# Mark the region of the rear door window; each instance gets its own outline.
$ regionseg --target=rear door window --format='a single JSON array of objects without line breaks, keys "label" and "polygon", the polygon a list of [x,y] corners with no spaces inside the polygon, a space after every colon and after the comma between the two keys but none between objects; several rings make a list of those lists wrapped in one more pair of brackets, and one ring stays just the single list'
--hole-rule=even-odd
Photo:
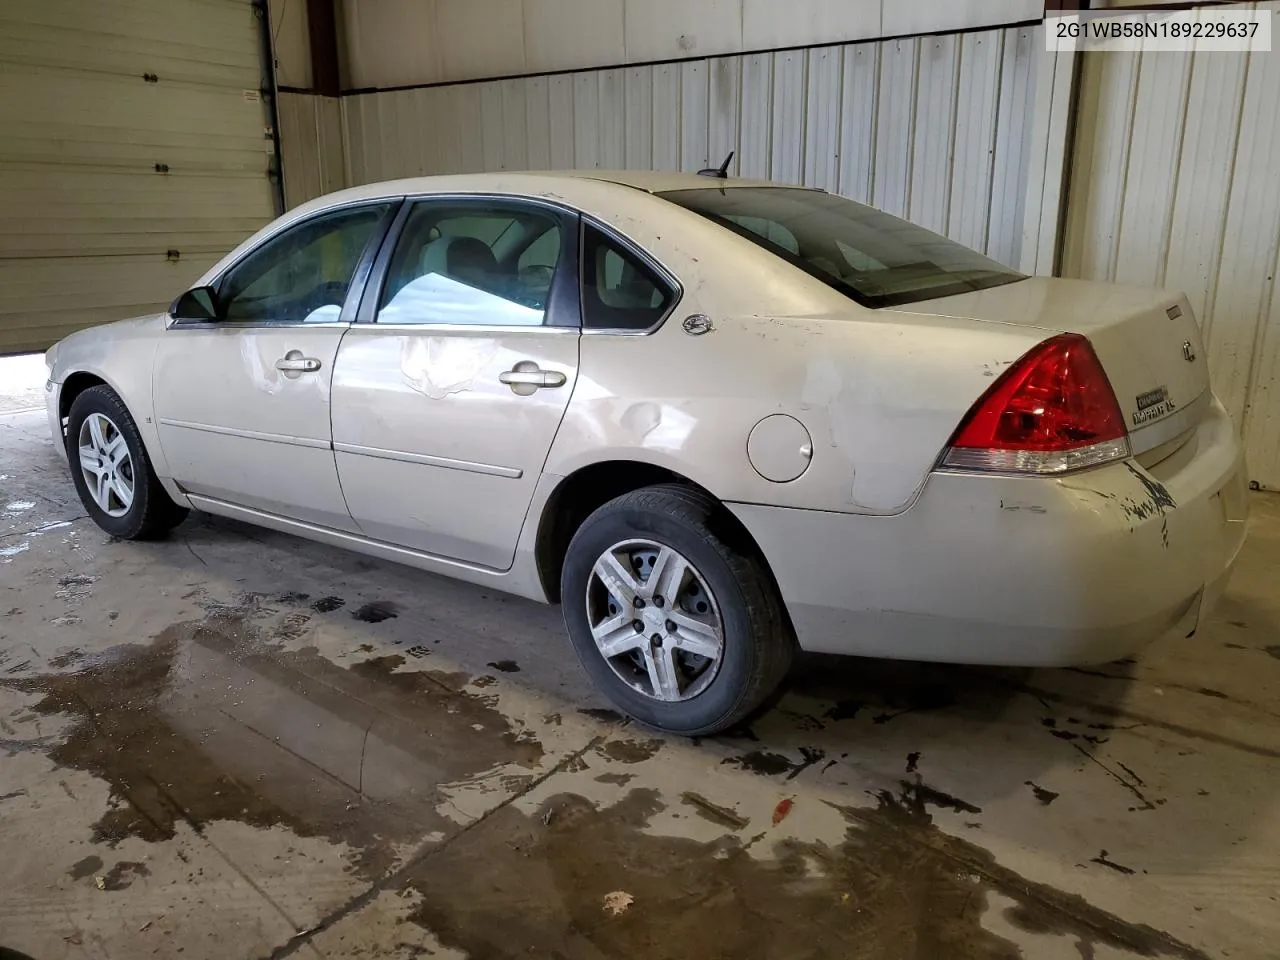
[{"label": "rear door window", "polygon": [[553,212],[537,207],[505,201],[427,201],[417,204],[407,218],[389,266],[376,317],[377,322],[391,324],[452,324],[509,326],[537,326],[546,323],[553,283],[560,258],[562,222]]}]

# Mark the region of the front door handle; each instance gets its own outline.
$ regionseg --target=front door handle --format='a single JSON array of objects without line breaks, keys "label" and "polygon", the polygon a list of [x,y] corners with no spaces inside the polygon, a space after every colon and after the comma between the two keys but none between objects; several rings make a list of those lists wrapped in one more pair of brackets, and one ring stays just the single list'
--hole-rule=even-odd
[{"label": "front door handle", "polygon": [[274,365],[277,370],[288,372],[315,372],[321,368],[321,363],[318,359],[293,355],[298,351],[291,351],[289,355],[276,361]]},{"label": "front door handle", "polygon": [[499,380],[503,383],[514,387],[549,388],[562,387],[566,382],[566,375],[558,371],[541,370],[535,367],[531,369],[521,369],[522,364],[511,370],[502,372],[499,376]]}]

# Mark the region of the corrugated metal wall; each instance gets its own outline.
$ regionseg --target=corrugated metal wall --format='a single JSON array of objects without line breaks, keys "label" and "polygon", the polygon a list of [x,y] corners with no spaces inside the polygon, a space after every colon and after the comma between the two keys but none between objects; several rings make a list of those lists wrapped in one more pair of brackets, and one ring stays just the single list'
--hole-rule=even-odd
[{"label": "corrugated metal wall", "polygon": [[248,0],[6,0],[0,4],[0,315],[0,352],[41,349],[77,328],[143,313],[165,304],[226,251],[274,216],[274,203],[267,173],[271,141],[265,138],[258,23]]},{"label": "corrugated metal wall", "polygon": [[1044,0],[731,0],[362,0],[342,4],[348,86],[357,89],[375,89],[731,55],[777,49],[1006,26],[1038,20],[1043,14]]},{"label": "corrugated metal wall", "polygon": [[909,217],[1014,265],[1018,261],[1025,179],[1025,135],[1032,101],[1034,29],[1006,29],[824,47],[349,96],[342,98],[350,182],[355,184],[405,176],[499,169],[695,169],[720,163],[730,150],[738,151],[732,169],[735,174],[821,186]]},{"label": "corrugated metal wall", "polygon": [[[1280,489],[1280,301],[1276,291],[1280,232],[1280,54],[1085,54],[1062,268],[1064,276],[1185,289],[1198,315],[1209,351],[1213,385],[1244,434],[1252,479],[1270,489]],[[1258,3],[1280,20],[1280,2]]]},{"label": "corrugated metal wall", "polygon": [[310,199],[348,186],[340,99],[309,94],[280,92],[278,106],[279,127],[286,208],[292,208]]}]

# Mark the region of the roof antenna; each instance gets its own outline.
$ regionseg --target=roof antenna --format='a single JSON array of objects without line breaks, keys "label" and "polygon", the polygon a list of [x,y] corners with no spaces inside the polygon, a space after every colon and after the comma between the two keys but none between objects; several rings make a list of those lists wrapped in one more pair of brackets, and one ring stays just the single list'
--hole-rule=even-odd
[{"label": "roof antenna", "polygon": [[728,175],[727,171],[736,152],[730,151],[727,157],[719,168],[706,168],[698,171],[698,175],[712,177],[720,179],[727,179]]}]

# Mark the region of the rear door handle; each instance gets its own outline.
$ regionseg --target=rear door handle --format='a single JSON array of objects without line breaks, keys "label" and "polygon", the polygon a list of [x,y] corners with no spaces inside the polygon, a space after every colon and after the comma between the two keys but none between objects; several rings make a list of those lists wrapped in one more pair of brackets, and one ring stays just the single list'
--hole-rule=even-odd
[{"label": "rear door handle", "polygon": [[502,383],[513,386],[525,386],[537,388],[553,388],[563,386],[567,381],[566,375],[558,371],[548,371],[535,368],[530,370],[515,369],[503,372],[499,375],[499,379]]},{"label": "rear door handle", "polygon": [[276,361],[274,365],[277,370],[288,372],[315,372],[321,368],[321,361],[314,358],[287,356]]}]

